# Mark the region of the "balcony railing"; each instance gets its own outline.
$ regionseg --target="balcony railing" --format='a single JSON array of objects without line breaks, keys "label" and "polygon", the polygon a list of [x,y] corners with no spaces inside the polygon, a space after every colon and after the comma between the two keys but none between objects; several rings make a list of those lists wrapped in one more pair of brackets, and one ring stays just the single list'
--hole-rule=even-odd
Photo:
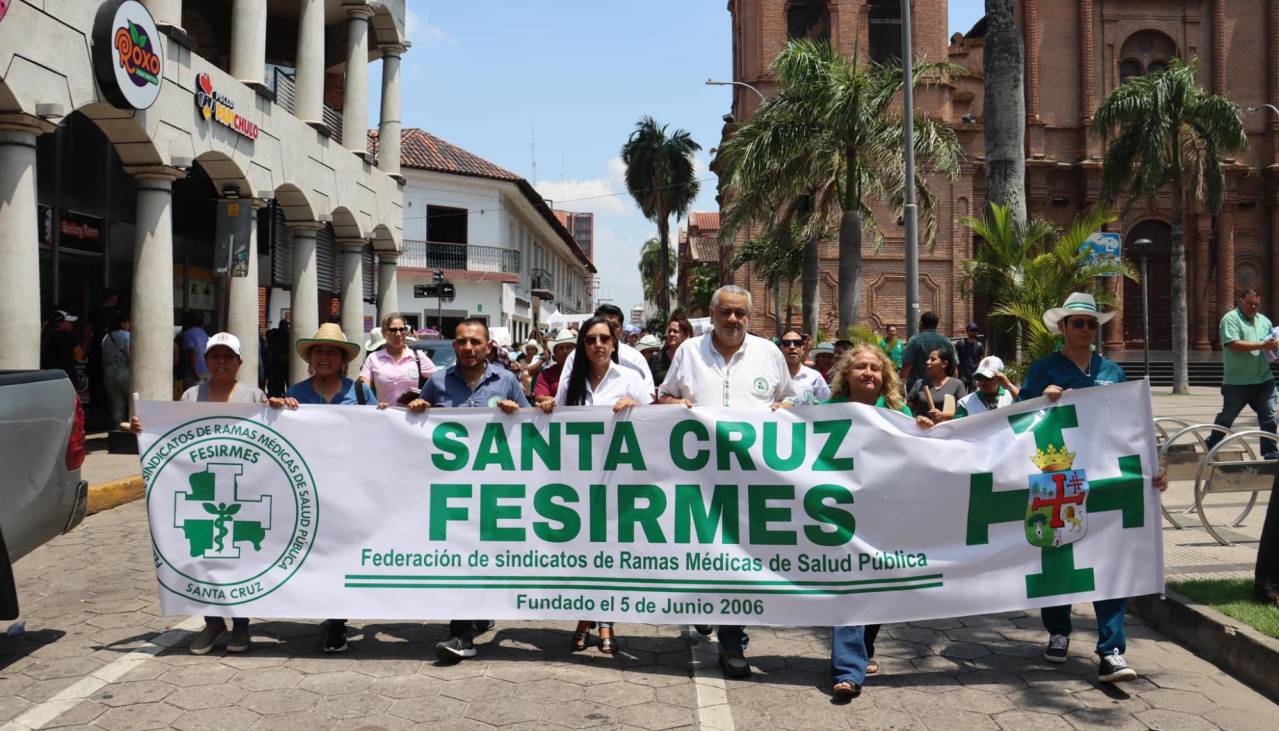
[{"label": "balcony railing", "polygon": [[406,240],[398,262],[399,266],[407,268],[430,269],[447,269],[510,274],[520,274],[520,250],[489,246]]},{"label": "balcony railing", "polygon": [[553,277],[550,272],[543,269],[535,268],[531,270],[531,284],[530,289],[533,296],[548,300],[554,298],[554,288]]}]

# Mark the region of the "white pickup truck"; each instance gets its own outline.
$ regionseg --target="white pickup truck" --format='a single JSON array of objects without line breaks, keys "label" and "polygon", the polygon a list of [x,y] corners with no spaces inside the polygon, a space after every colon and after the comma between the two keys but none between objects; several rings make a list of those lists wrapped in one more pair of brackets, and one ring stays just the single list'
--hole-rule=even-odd
[{"label": "white pickup truck", "polygon": [[87,506],[87,483],[80,478],[80,471],[85,455],[84,413],[78,397],[65,372],[58,370],[0,371],[0,620],[17,618],[18,605],[11,564],[44,543],[78,525],[84,517]]}]

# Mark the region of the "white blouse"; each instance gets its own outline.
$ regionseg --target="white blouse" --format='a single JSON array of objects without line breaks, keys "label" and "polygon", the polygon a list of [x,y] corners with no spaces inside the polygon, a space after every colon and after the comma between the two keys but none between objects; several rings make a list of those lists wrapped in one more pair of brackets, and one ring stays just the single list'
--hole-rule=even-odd
[{"label": "white blouse", "polygon": [[[586,393],[583,405],[613,406],[620,398],[629,398],[635,401],[637,405],[648,405],[652,403],[652,392],[645,384],[641,376],[633,369],[611,361],[608,370],[598,385],[592,388],[589,376],[586,382]],[[554,398],[557,406],[567,406],[568,382],[562,381]]]}]

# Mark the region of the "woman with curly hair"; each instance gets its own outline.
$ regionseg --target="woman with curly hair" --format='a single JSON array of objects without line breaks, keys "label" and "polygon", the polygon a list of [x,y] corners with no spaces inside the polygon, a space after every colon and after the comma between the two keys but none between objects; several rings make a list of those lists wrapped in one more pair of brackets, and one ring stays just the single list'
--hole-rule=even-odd
[{"label": "woman with curly hair", "polygon": [[[911,416],[912,412],[905,404],[897,371],[888,355],[878,346],[859,342],[843,355],[831,370],[831,398],[824,403],[858,403],[899,412]],[[859,695],[866,675],[878,673],[879,666],[874,657],[874,644],[880,625],[842,626],[833,628],[831,660],[834,696],[841,700],[848,700]],[[918,416],[915,423],[921,428],[929,428],[935,423],[926,416]]]}]

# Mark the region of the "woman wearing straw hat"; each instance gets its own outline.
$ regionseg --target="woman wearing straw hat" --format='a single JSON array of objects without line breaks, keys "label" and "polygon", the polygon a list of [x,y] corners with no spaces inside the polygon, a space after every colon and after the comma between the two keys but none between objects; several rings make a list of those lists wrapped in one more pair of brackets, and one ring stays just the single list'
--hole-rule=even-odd
[{"label": "woman wearing straw hat", "polygon": [[[182,402],[245,403],[267,403],[267,398],[261,389],[236,382],[236,377],[241,364],[241,343],[237,337],[227,332],[219,332],[208,339],[203,354],[209,379],[184,391],[180,398]],[[207,655],[227,630],[226,619],[220,616],[205,616],[205,626],[192,641],[188,651],[196,655]],[[233,616],[231,633],[226,646],[227,653],[242,653],[251,649],[249,618]],[[129,420],[131,429],[135,434],[142,432],[142,424],[136,415]],[[285,405],[281,399],[278,406]]]},{"label": "woman wearing straw hat", "polygon": [[533,397],[535,404],[540,405],[545,402],[554,400],[559,389],[562,370],[569,356],[575,352],[576,336],[570,329],[564,327],[547,344],[555,364],[541,368],[535,380],[533,390]]},{"label": "woman wearing straw hat", "polygon": [[[1031,365],[1017,399],[1022,401],[1042,396],[1055,403],[1067,390],[1120,383],[1127,378],[1118,364],[1092,351],[1092,345],[1099,327],[1113,318],[1116,313],[1099,311],[1092,294],[1077,292],[1069,295],[1063,306],[1044,312],[1043,321],[1050,332],[1060,332],[1064,340],[1062,349],[1037,360]],[[1098,680],[1109,683],[1133,680],[1138,674],[1126,662],[1124,655],[1126,647],[1125,620],[1126,598],[1093,601],[1098,627],[1097,653],[1099,657]],[[1041,608],[1042,621],[1050,636],[1042,656],[1049,662],[1058,664],[1067,662],[1071,630],[1071,609],[1069,605]],[[1162,471],[1152,479],[1154,488],[1163,491],[1166,487],[1166,475]]]},{"label": "woman wearing straw hat", "polygon": [[[296,345],[297,352],[310,365],[313,376],[290,387],[285,398],[269,398],[270,405],[296,409],[300,404],[317,405],[359,405],[376,404],[375,396],[367,384],[347,378],[343,375],[349,362],[359,355],[359,345],[348,340],[336,323],[326,323],[310,338],[299,340]],[[322,650],[327,653],[338,653],[347,650],[346,619],[329,619],[322,626]],[[377,408],[385,408],[385,404],[380,404]]]}]

